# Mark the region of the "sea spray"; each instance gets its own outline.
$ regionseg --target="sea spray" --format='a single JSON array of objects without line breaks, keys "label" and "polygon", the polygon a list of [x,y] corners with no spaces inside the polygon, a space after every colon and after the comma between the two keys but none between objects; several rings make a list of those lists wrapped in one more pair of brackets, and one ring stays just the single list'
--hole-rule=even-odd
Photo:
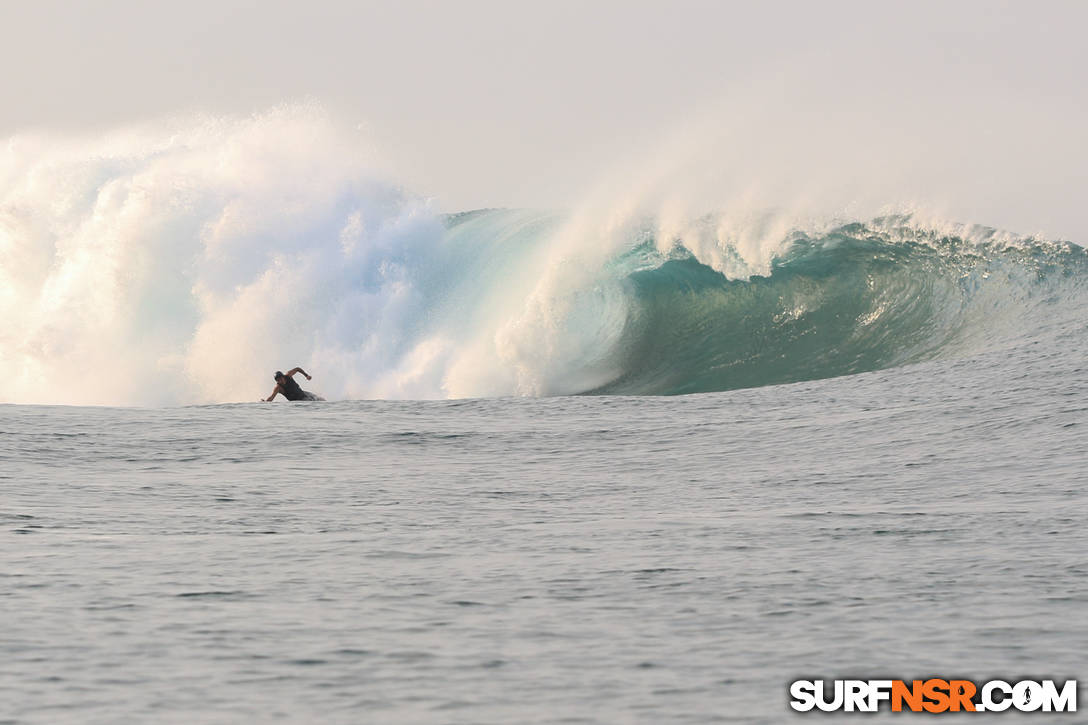
[{"label": "sea spray", "polygon": [[591,393],[664,394],[703,392],[835,376],[990,349],[1033,330],[1068,324],[1082,305],[1087,264],[1081,247],[901,214],[860,221],[816,219],[735,204],[697,215],[682,204],[648,205],[636,196],[592,203],[566,213],[499,209],[440,216],[428,201],[403,190],[379,172],[363,140],[316,109],[302,105],[251,117],[182,119],[83,141],[20,137],[8,141],[0,182],[0,364],[6,372],[4,402],[145,405],[245,401],[268,395],[272,371],[301,364],[316,375],[311,387],[329,399],[479,397]]},{"label": "sea spray", "polygon": [[442,243],[442,228],[426,203],[377,178],[360,143],[314,108],[292,107],[245,119],[202,118],[119,132],[107,138],[81,142],[17,137],[8,143],[0,202],[0,362],[8,375],[3,399],[12,402],[128,404],[188,403],[253,399],[271,389],[271,371],[298,363],[317,364],[319,388],[332,395],[363,394],[401,358],[420,301],[413,279],[419,265],[435,261],[431,250]]}]

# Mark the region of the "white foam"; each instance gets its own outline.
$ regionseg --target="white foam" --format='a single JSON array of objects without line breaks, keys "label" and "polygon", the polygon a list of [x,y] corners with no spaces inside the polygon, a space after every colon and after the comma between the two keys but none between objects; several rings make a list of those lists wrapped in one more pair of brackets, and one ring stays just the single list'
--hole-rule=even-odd
[{"label": "white foam", "polygon": [[106,138],[83,140],[21,137],[8,141],[0,184],[0,364],[6,372],[5,401],[96,404],[161,404],[251,400],[272,390],[271,371],[299,364],[316,366],[313,388],[335,398],[367,391],[405,347],[402,321],[418,303],[412,267],[442,240],[442,227],[426,203],[377,178],[363,144],[315,108],[296,105],[248,118],[197,118],[120,131]]},{"label": "white foam", "polygon": [[[679,246],[731,279],[767,274],[794,229],[828,229],[803,203],[768,212],[765,197],[742,189],[715,206],[688,189],[700,179],[682,174],[690,148],[667,150],[624,183],[605,183],[569,216],[510,211],[485,213],[448,229],[428,201],[403,190],[384,177],[359,131],[342,127],[315,106],[286,106],[248,118],[187,118],[123,129],[103,138],[73,139],[24,136],[8,140],[0,167],[0,367],[6,372],[0,402],[147,405],[242,401],[268,396],[272,371],[302,365],[316,377],[306,386],[330,399],[468,397],[575,393],[603,385],[622,373],[621,344],[633,313],[624,270],[611,269],[618,257],[643,240],[656,240],[647,264],[659,264]],[[992,240],[993,230],[965,235]]]}]

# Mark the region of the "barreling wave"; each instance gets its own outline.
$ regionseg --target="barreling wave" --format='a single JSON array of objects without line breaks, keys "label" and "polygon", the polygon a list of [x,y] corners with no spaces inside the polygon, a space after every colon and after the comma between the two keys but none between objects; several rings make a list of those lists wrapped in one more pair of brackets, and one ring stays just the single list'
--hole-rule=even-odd
[{"label": "barreling wave", "polygon": [[427,202],[382,179],[354,135],[306,107],[284,108],[253,118],[180,120],[162,127],[133,128],[99,140],[11,139],[0,167],[0,366],[6,374],[1,402],[154,405],[256,400],[272,390],[271,371],[300,364],[315,374],[311,388],[330,399],[695,393],[829,377],[960,355],[1009,344],[1054,327],[1081,325],[1088,260],[1077,245],[1020,237],[978,227],[943,227],[900,215],[838,225],[798,222],[779,214],[678,218],[645,213],[637,203],[563,213],[489,209],[441,217]]},{"label": "barreling wave", "polygon": [[817,235],[797,231],[788,236],[766,274],[735,280],[703,263],[682,245],[661,265],[630,273],[625,280],[632,299],[632,312],[622,342],[623,373],[591,393],[668,394],[716,391],[847,375],[933,359],[961,356],[1010,343],[1070,315],[1081,303],[1088,258],[1080,246],[1025,239],[1012,240],[989,229],[974,229],[968,238],[916,226],[908,215],[842,225]]}]

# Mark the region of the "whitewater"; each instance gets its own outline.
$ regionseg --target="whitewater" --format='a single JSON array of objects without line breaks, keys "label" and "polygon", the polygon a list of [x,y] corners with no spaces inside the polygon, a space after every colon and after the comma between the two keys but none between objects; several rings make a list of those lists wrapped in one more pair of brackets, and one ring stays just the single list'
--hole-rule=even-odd
[{"label": "whitewater", "polygon": [[[1081,242],[995,229],[984,220],[949,220],[913,205],[853,213],[725,198],[718,205],[612,188],[568,209],[442,210],[385,172],[375,150],[324,114],[291,106],[247,118],[183,117],[86,138],[25,134],[6,140],[0,172],[0,722],[776,723],[804,719],[787,705],[793,679],[964,677],[974,681],[1085,677],[1086,485],[1088,255]],[[328,403],[265,403],[275,370],[299,365]]]},{"label": "whitewater", "polygon": [[320,369],[321,394],[330,399],[417,399],[563,395],[583,393],[658,394],[706,392],[839,375],[979,351],[1082,306],[1085,254],[1079,246],[899,213],[860,219],[800,219],[785,210],[728,207],[689,215],[627,201],[562,212],[495,210],[448,214],[377,175],[363,145],[346,141],[333,121],[312,111],[285,109],[252,118],[177,120],[174,127],[134,128],[88,142],[17,136],[8,142],[0,185],[0,362],[6,372],[6,402],[113,405],[177,405],[249,401],[265,396],[271,371],[300,364]]}]

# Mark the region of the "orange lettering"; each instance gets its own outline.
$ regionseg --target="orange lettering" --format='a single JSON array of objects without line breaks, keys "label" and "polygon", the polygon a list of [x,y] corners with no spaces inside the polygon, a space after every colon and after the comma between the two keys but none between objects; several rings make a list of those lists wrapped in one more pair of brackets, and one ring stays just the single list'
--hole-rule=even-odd
[{"label": "orange lettering", "polygon": [[923,702],[923,707],[927,712],[936,713],[948,711],[950,698],[948,694],[949,686],[949,682],[937,678],[924,681],[922,691],[924,696],[929,702]]},{"label": "orange lettering", "polygon": [[976,689],[975,685],[971,681],[965,680],[951,680],[949,683],[950,699],[950,707],[951,711],[958,712],[961,708],[965,711],[972,712],[976,710],[971,698],[975,695]]},{"label": "orange lettering", "polygon": [[922,681],[916,680],[912,681],[912,686],[908,688],[905,682],[901,680],[896,680],[892,682],[891,703],[891,708],[893,712],[898,712],[902,711],[904,700],[911,711],[918,712],[922,710]]}]

